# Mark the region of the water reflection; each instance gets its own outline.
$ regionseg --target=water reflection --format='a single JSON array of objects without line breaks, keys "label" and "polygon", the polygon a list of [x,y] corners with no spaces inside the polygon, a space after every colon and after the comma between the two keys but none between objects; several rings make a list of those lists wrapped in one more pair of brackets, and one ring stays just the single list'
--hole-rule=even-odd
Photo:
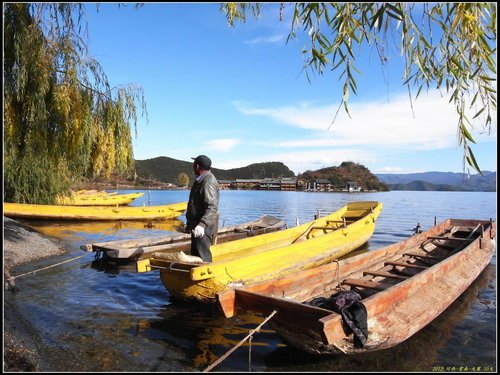
[{"label": "water reflection", "polygon": [[108,235],[117,234],[120,232],[132,232],[153,230],[156,231],[177,231],[176,227],[183,226],[182,220],[174,219],[159,221],[125,221],[121,220],[117,221],[78,221],[74,222],[70,221],[47,221],[23,220],[23,223],[36,230],[46,235],[59,238],[65,238],[73,236],[77,233],[104,233]]},{"label": "water reflection", "polygon": [[18,220],[23,224],[45,235],[56,239],[69,247],[75,246],[79,247],[84,244],[145,237],[154,236],[167,235],[177,233],[184,224],[180,219],[170,219],[169,220],[147,221],[89,221],[37,220]]},{"label": "water reflection", "polygon": [[[239,351],[245,353],[251,348],[272,346],[273,342],[279,341],[272,330],[265,327],[249,342],[239,343],[248,333],[262,322],[262,317],[252,314],[241,315],[234,319],[227,319],[217,310],[216,306],[193,306],[180,301],[175,301],[158,314],[158,319],[138,319],[136,334],[158,342],[163,342],[168,346],[174,346],[184,351],[186,358],[192,359],[192,366],[201,370],[205,368],[217,360],[229,350],[239,344]],[[234,369],[235,357],[227,360],[233,364],[230,368]],[[270,341],[265,338],[272,337]]]},{"label": "water reflection", "polygon": [[95,270],[99,272],[102,272],[114,275],[118,275],[122,272],[136,272],[136,264],[135,260],[114,258],[107,257],[104,252],[96,252],[92,261],[86,265]]}]

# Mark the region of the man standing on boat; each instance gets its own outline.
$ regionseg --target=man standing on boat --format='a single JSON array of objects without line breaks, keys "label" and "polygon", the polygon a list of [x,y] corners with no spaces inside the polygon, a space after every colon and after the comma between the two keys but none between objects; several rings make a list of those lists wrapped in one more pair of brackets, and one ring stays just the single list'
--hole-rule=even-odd
[{"label": "man standing on boat", "polygon": [[191,189],[186,214],[186,232],[191,234],[191,255],[201,257],[204,262],[212,262],[212,257],[210,247],[214,233],[218,226],[219,185],[217,180],[210,170],[212,162],[206,155],[200,155],[194,158],[193,168],[196,179]]}]

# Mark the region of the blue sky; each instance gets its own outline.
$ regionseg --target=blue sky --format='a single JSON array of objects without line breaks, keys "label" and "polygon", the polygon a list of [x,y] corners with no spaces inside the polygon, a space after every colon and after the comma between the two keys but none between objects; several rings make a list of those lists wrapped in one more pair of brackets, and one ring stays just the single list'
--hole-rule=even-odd
[{"label": "blue sky", "polygon": [[[301,50],[308,45],[304,37],[285,43],[290,29],[289,16],[279,22],[279,4],[264,4],[259,21],[249,17],[246,23],[237,23],[234,28],[229,27],[217,3],[148,3],[136,10],[131,3],[121,8],[115,4],[101,3],[97,13],[94,5],[88,4],[89,52],[103,67],[112,86],[135,84],[143,88],[147,104],[148,118],[138,116],[137,136],[133,140],[135,159],[142,160],[164,156],[186,161],[200,154],[205,154],[213,160],[213,167],[222,169],[239,168],[256,162],[281,161],[296,173],[339,165],[345,160],[363,164],[374,173],[405,173],[429,171],[462,172],[462,150],[457,148],[456,115],[446,96],[433,91],[421,96],[411,105],[407,90],[401,83],[401,58],[394,52],[384,68],[380,65],[376,51],[365,49],[356,64],[361,73],[357,75],[358,95],[350,95],[349,103],[350,119],[341,108],[335,123],[331,125],[341,99],[343,82],[339,80],[339,73],[327,71],[308,80],[304,71]],[[482,170],[496,171],[496,127],[493,135],[485,135],[481,128],[472,132],[477,142],[472,149]]]}]

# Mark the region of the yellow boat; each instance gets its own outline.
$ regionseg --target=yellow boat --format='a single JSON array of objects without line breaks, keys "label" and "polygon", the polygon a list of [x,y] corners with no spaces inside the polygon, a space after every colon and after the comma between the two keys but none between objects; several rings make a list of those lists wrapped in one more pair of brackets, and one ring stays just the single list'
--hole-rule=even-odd
[{"label": "yellow boat", "polygon": [[92,190],[87,190],[71,191],[71,195],[74,196],[87,195],[85,196],[92,195],[99,195],[116,194],[117,192],[110,193],[106,192],[108,191],[102,190],[99,191],[94,189]]},{"label": "yellow boat", "polygon": [[84,206],[106,206],[125,205],[130,203],[136,199],[136,198],[140,197],[145,193],[118,194],[114,193],[98,193],[94,194],[90,194],[86,195],[80,194],[73,195],[70,197],[58,197],[55,202],[59,205]]},{"label": "yellow boat", "polygon": [[187,202],[158,206],[141,206],[137,207],[125,206],[119,206],[115,207],[107,206],[72,206],[50,205],[42,205],[11,203],[4,203],[4,216],[14,218],[68,220],[162,220],[175,218],[180,216],[187,208]]},{"label": "yellow boat", "polygon": [[350,203],[332,214],[298,226],[284,230],[215,245],[211,247],[213,262],[202,262],[201,258],[189,256],[183,252],[175,253],[166,253],[158,252],[148,259],[138,260],[136,265],[138,273],[159,269],[162,282],[172,296],[181,300],[214,303],[216,294],[225,289],[271,279],[287,274],[321,265],[343,256],[366,243],[374,232],[375,223],[383,207],[381,202],[366,201]]}]

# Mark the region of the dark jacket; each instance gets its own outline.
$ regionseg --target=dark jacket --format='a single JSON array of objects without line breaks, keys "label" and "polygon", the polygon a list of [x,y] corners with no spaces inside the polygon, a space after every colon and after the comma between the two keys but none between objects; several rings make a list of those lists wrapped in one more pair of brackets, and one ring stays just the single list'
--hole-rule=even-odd
[{"label": "dark jacket", "polygon": [[195,181],[191,189],[186,214],[187,224],[186,222],[186,227],[191,230],[195,228],[200,223],[204,224],[207,227],[214,226],[217,217],[219,197],[219,185],[217,179],[209,170],[201,181]]}]

